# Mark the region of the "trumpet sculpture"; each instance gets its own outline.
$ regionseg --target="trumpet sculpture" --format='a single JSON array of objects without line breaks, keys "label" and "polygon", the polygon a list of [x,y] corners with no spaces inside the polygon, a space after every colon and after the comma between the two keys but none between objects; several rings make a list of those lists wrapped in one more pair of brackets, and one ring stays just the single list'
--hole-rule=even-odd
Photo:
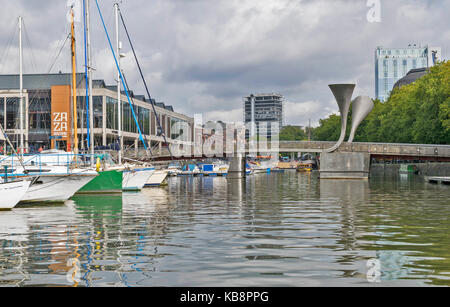
[{"label": "trumpet sculpture", "polygon": [[341,117],[341,132],[340,137],[337,143],[332,147],[324,151],[331,153],[335,151],[343,142],[345,138],[346,132],[348,115],[351,102],[352,95],[356,85],[354,84],[331,84],[329,86],[337,102],[340,111]]},{"label": "trumpet sculpture", "polygon": [[371,98],[367,96],[359,96],[353,100],[352,103],[352,127],[350,135],[348,142],[352,144],[357,129],[361,123],[369,114],[373,109],[374,108],[374,104]]}]

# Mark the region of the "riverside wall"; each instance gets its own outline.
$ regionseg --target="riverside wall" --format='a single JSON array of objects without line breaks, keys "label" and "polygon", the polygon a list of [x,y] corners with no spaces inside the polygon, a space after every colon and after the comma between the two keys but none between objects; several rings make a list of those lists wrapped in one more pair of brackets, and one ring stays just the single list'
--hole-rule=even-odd
[{"label": "riverside wall", "polygon": [[[450,176],[450,162],[427,162],[425,163],[408,163],[408,165],[415,165],[418,170],[420,175],[427,176],[434,176],[445,177]],[[376,163],[372,163],[370,167],[370,175],[392,175],[399,174],[400,164],[390,164]]]}]

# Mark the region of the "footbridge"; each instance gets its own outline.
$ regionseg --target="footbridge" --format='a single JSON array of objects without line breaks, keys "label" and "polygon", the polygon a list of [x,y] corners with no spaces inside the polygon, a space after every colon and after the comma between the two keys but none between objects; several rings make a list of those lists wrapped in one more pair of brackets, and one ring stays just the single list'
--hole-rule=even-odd
[{"label": "footbridge", "polygon": [[[369,154],[371,158],[384,159],[419,160],[430,161],[450,162],[450,145],[410,144],[386,143],[362,143],[354,142],[352,143],[344,143],[334,152],[339,153],[362,153]],[[299,153],[324,153],[335,144],[335,142],[323,141],[278,141],[256,146],[252,146],[246,145],[244,150],[237,152],[243,155],[260,154]],[[178,148],[172,147],[171,152],[173,156],[171,156],[167,148],[162,148],[161,150],[153,152],[149,159],[155,161],[183,160],[213,158],[233,157],[236,152],[232,150],[216,150],[216,148],[210,148],[206,151],[192,146],[185,146]]]}]

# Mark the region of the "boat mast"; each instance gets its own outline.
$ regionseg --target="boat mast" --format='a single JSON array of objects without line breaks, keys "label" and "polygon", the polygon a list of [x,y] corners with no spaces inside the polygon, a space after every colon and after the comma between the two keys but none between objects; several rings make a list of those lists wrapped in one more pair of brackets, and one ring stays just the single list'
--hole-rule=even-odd
[{"label": "boat mast", "polygon": [[78,155],[78,143],[77,120],[77,105],[76,82],[76,58],[75,51],[76,53],[75,46],[74,23],[74,13],[73,8],[72,6],[71,13],[71,20],[72,52],[72,72],[73,100],[73,116],[74,138],[73,136],[74,144],[74,153]]},{"label": "boat mast", "polygon": [[19,121],[20,135],[20,144],[19,155],[23,157],[24,149],[24,144],[23,127],[24,129],[23,120],[24,116],[23,111],[23,54],[22,37],[22,33],[23,19],[20,15],[19,18],[19,72],[20,94],[20,104],[19,109],[20,117]]},{"label": "boat mast", "polygon": [[116,38],[117,60],[118,64],[117,81],[117,97],[118,119],[118,127],[119,147],[118,160],[119,166],[122,162],[122,147],[123,142],[122,135],[121,100],[121,77],[120,68],[121,70],[120,61],[120,50],[121,48],[119,38],[119,4],[115,2],[114,6],[115,10],[116,30]]},{"label": "boat mast", "polygon": [[88,77],[89,99],[89,117],[90,135],[88,136],[90,139],[90,150],[92,157],[91,161],[93,161],[94,151],[94,139],[93,108],[92,85],[92,72],[91,53],[91,49],[90,26],[90,1],[86,0],[86,7],[85,11],[86,15],[86,25],[87,47],[87,61]]}]

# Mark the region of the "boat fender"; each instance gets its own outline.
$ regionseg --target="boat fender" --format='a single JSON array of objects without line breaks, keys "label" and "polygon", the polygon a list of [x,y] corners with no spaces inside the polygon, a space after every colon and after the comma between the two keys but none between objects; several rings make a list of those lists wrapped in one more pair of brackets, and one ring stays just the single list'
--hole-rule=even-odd
[{"label": "boat fender", "polygon": [[96,164],[96,171],[99,172],[100,171],[101,161],[100,163],[100,159],[98,156]]}]

